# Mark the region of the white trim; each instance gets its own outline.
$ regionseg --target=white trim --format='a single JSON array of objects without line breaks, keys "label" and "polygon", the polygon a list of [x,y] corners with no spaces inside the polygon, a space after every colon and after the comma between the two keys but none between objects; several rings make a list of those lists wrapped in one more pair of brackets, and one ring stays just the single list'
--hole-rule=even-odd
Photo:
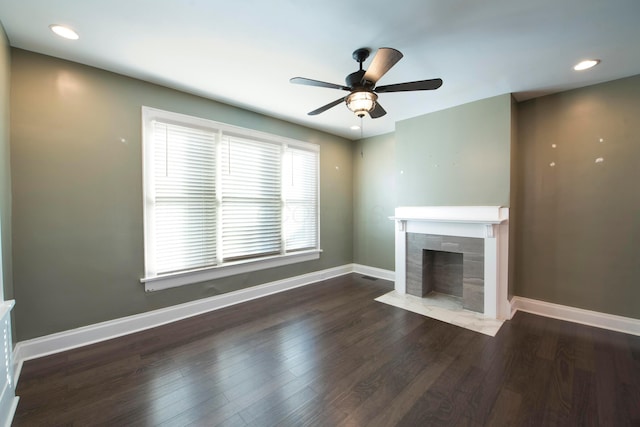
[{"label": "white trim", "polygon": [[387,270],[369,266],[358,264],[353,264],[353,272],[355,273],[362,274],[373,277],[390,281],[395,281],[395,271]]},{"label": "white trim", "polygon": [[6,427],[11,427],[15,414],[19,402],[19,398],[18,396],[14,396],[10,401],[10,405],[6,414],[2,414],[4,419],[4,424],[2,424]]},{"label": "white trim", "polygon": [[235,136],[240,135],[244,137],[250,137],[265,141],[272,142],[279,144],[287,144],[296,147],[317,152],[320,152],[320,145],[317,143],[308,142],[257,130],[220,122],[209,119],[156,108],[147,106],[141,106],[143,122],[158,119],[171,123],[181,125],[187,124],[208,130],[221,131]]},{"label": "white trim", "polygon": [[[7,371],[2,373],[2,381],[0,381],[0,425],[9,427],[12,423],[13,418],[19,401],[19,397],[15,396],[16,378],[12,370],[13,366],[12,336],[11,331],[12,327],[10,313],[15,304],[14,300],[0,301],[0,321],[3,331],[3,338],[1,354],[2,354],[2,369]],[[0,273],[0,282],[1,280],[1,271]]]},{"label": "white trim", "polygon": [[146,292],[156,291],[184,285],[236,275],[243,274],[250,272],[318,259],[320,256],[321,250],[308,251],[275,256],[246,261],[242,261],[234,263],[227,263],[223,265],[210,268],[143,278],[139,280],[144,283]]},{"label": "white trim", "polygon": [[14,383],[17,388],[17,386],[18,382],[23,365],[24,361],[25,360],[19,359],[16,358],[19,357],[19,349],[18,347],[19,343],[17,343],[13,350],[14,372]]},{"label": "white trim", "polygon": [[511,304],[512,316],[518,311],[526,312],[538,315],[610,330],[640,336],[640,319],[631,318],[588,310],[521,297],[516,296],[511,299]]},{"label": "white trim", "polygon": [[497,206],[404,206],[395,208],[395,216],[390,219],[399,220],[427,221],[432,222],[458,222],[469,223],[498,224],[507,220],[509,215],[508,208]]},{"label": "white trim", "polygon": [[280,280],[186,303],[95,324],[49,335],[19,342],[14,349],[15,372],[17,381],[23,362],[29,360],[92,344],[152,328],[247,301],[340,276],[353,272],[353,264],[348,264]]}]

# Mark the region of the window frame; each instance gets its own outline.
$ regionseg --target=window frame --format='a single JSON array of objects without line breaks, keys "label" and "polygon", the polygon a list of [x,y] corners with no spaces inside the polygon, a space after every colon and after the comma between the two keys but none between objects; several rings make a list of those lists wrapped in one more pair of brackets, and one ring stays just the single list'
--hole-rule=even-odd
[{"label": "window frame", "polygon": [[[142,168],[144,243],[144,276],[139,281],[145,285],[145,291],[153,291],[195,283],[297,263],[319,259],[321,253],[320,238],[320,148],[318,144],[311,143],[218,122],[211,120],[145,106],[142,106]],[[153,178],[150,166],[153,162],[153,152],[148,141],[153,136],[152,129],[154,119],[181,126],[200,128],[218,133],[219,137],[224,134],[240,135],[244,138],[280,145],[283,151],[289,147],[315,152],[317,165],[316,184],[316,247],[310,249],[226,262],[207,267],[168,273],[154,274],[151,270],[149,264],[153,258],[153,218],[150,207],[153,202],[150,195],[153,191]],[[221,216],[217,215],[216,225],[220,231]],[[220,168],[221,161],[217,160],[216,166]],[[220,195],[218,195],[218,209],[220,206]],[[221,140],[217,140],[215,144],[221,144]],[[284,225],[281,231],[284,237]]]}]

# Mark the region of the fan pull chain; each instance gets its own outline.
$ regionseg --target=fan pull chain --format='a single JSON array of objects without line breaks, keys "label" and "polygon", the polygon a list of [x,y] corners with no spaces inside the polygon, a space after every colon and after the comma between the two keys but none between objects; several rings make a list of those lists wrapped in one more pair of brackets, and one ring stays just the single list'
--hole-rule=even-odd
[{"label": "fan pull chain", "polygon": [[[363,116],[360,116],[360,140],[364,139],[363,138]],[[362,147],[362,140],[361,143],[361,158],[365,157],[364,156],[363,150]]]}]

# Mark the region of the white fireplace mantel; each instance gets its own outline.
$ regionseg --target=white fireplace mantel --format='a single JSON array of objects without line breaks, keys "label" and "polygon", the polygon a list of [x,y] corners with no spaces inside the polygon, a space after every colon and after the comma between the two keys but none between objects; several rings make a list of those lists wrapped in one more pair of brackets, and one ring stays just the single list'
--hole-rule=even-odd
[{"label": "white fireplace mantel", "polygon": [[412,233],[479,238],[484,239],[484,256],[485,260],[484,271],[484,316],[497,319],[508,319],[510,315],[508,296],[508,222],[509,208],[497,206],[419,206],[417,207],[396,207],[394,219],[397,225],[395,235],[396,268],[395,289],[400,294],[406,294],[406,267],[407,233]]},{"label": "white fireplace mantel", "polygon": [[413,220],[439,222],[460,222],[497,224],[503,222],[508,219],[508,208],[497,206],[420,206],[416,207],[399,207],[395,209],[395,219]]},{"label": "white fireplace mantel", "polygon": [[[428,223],[422,225],[436,230],[432,233],[422,232],[428,234],[451,235],[482,238],[495,236],[496,226],[508,220],[508,208],[497,206],[420,206],[418,207],[399,207],[395,209],[395,216],[390,218],[396,221],[400,232],[404,230],[408,222]],[[449,234],[438,232],[438,229],[445,230],[458,234]]]}]

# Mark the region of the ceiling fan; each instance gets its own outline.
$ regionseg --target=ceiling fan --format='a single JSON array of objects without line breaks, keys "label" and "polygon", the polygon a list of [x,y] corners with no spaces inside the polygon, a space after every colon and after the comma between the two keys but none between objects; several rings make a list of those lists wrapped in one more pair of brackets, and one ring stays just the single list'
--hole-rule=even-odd
[{"label": "ceiling fan", "polygon": [[377,101],[378,93],[430,90],[438,89],[444,83],[440,78],[379,86],[375,87],[378,80],[392,68],[403,56],[401,52],[392,48],[380,48],[376,53],[368,69],[363,71],[363,62],[370,56],[370,50],[366,48],[361,48],[354,51],[352,56],[359,64],[359,70],[348,75],[345,80],[346,86],[300,77],[290,78],[290,83],[338,89],[350,92],[349,94],[308,113],[308,115],[317,115],[339,104],[344,101],[349,109],[359,117],[363,117],[368,113],[372,119],[383,117],[387,113]]}]

